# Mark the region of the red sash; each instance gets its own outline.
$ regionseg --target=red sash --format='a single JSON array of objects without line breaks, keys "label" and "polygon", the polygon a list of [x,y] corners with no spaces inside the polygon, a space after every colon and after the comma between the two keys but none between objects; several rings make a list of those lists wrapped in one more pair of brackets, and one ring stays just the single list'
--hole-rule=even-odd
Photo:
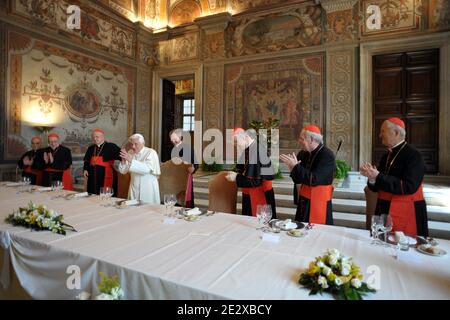
[{"label": "red sash", "polygon": [[192,201],[193,183],[193,176],[192,174],[188,174],[187,184],[186,188],[185,201],[185,206],[186,208],[190,208],[192,205]]},{"label": "red sash", "polygon": [[257,206],[267,204],[266,198],[265,196],[265,192],[271,190],[272,188],[272,181],[268,180],[263,180],[262,185],[257,187],[249,188],[242,188],[242,193],[247,194],[250,196],[251,206],[252,212],[252,216],[256,216],[256,214]]},{"label": "red sash", "polygon": [[32,174],[36,176],[36,180],[35,185],[42,185],[42,177],[43,173],[42,170],[32,169],[31,166],[25,166],[23,171],[27,173]]},{"label": "red sash", "polygon": [[327,208],[327,202],[332,199],[333,189],[333,185],[326,185],[310,186],[302,184],[299,193],[299,195],[310,200],[309,223],[320,224],[326,224]]},{"label": "red sash", "polygon": [[397,195],[390,193],[382,191],[378,191],[378,199],[390,201],[389,215],[391,215],[393,223],[393,231],[401,231],[408,235],[413,236],[417,236],[417,225],[416,220],[415,207],[414,202],[424,200],[422,184],[415,193],[410,195]]},{"label": "red sash", "polygon": [[113,187],[113,170],[112,165],[113,167],[114,161],[112,160],[107,162],[103,161],[103,156],[92,156],[91,158],[90,165],[93,166],[102,166],[105,168],[105,172],[104,181],[103,187]]},{"label": "red sash", "polygon": [[59,170],[51,168],[46,168],[45,171],[50,172],[62,172],[63,174],[62,178],[63,188],[65,190],[69,190],[73,191],[74,190],[73,185],[70,166],[68,169],[64,170]]}]

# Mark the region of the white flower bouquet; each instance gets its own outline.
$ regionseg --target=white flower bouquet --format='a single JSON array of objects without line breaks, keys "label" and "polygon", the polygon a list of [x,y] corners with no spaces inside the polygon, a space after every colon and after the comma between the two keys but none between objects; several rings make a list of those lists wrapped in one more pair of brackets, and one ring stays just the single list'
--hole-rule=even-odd
[{"label": "white flower bouquet", "polygon": [[299,283],[310,290],[310,296],[319,293],[328,292],[336,296],[340,299],[349,300],[362,300],[362,296],[375,290],[369,287],[366,283],[362,282],[363,276],[358,266],[349,258],[340,253],[337,249],[332,249],[322,256],[316,257],[315,261],[311,262],[307,271],[300,275]]},{"label": "white flower bouquet", "polygon": [[5,218],[5,222],[11,224],[15,226],[21,226],[28,227],[34,230],[40,231],[41,230],[49,230],[55,233],[66,235],[66,228],[70,228],[71,230],[76,231],[73,227],[63,222],[63,215],[59,215],[53,210],[49,209],[44,205],[37,205],[30,201],[27,207],[21,207]]},{"label": "white flower bouquet", "polygon": [[[97,300],[120,300],[124,298],[124,293],[121,287],[119,277],[116,275],[108,278],[104,272],[100,272],[101,282],[97,285],[100,293],[92,299]],[[84,291],[77,295],[75,299],[82,300],[91,300],[91,293]]]}]

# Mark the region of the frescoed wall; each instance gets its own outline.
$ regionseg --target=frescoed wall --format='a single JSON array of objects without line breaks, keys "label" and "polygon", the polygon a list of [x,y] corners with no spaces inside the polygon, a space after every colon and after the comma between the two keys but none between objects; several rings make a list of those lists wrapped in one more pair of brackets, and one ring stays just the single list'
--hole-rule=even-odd
[{"label": "frescoed wall", "polygon": [[16,31],[8,31],[8,74],[10,86],[7,94],[8,142],[5,146],[5,159],[14,159],[29,148],[31,137],[41,133],[36,127],[44,126],[49,127],[60,135],[63,144],[71,148],[73,157],[82,157],[91,141],[90,133],[93,128],[100,127],[104,129],[108,139],[120,145],[126,138],[132,126],[131,119],[134,96],[134,75],[132,70],[56,46]]}]

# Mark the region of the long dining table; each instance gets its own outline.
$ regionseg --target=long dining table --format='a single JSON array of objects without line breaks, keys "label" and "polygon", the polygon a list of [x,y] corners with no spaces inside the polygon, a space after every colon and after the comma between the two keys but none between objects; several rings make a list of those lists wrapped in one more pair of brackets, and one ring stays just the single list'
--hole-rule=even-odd
[{"label": "long dining table", "polygon": [[[23,290],[33,299],[73,299],[83,291],[98,295],[99,272],[118,276],[126,299],[276,299],[334,299],[330,294],[309,296],[309,291],[298,283],[300,275],[316,257],[333,248],[352,258],[360,266],[366,280],[375,281],[378,290],[364,299],[450,299],[450,260],[448,254],[441,257],[426,255],[413,248],[407,251],[399,251],[391,247],[372,245],[369,231],[338,226],[316,225],[302,237],[293,237],[284,232],[267,236],[258,229],[257,218],[220,212],[209,216],[202,216],[194,222],[166,217],[164,206],[147,204],[120,209],[113,206],[104,206],[104,201],[98,196],[79,197],[69,200],[63,197],[55,198],[55,192],[20,192],[19,188],[8,187],[3,184],[0,188],[0,292],[7,293],[14,274]],[[34,231],[23,227],[13,226],[5,222],[6,216],[31,201],[37,204],[43,204],[64,216],[64,221],[74,227],[78,232],[68,230],[66,236],[46,231]],[[450,253],[450,241],[438,239],[439,247]]]}]

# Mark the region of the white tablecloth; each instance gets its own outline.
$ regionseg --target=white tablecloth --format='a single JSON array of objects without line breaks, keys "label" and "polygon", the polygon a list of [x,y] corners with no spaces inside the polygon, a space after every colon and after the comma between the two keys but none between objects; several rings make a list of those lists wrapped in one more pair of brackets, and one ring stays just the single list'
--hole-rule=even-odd
[{"label": "white tablecloth", "polygon": [[[305,238],[293,238],[281,232],[279,243],[261,241],[261,232],[256,230],[257,222],[253,217],[218,213],[195,222],[177,220],[174,225],[163,224],[165,207],[148,205],[123,209],[101,206],[99,196],[71,200],[51,199],[52,194],[43,192],[16,194],[16,188],[0,187],[0,242],[6,250],[22,287],[35,299],[72,299],[82,291],[98,293],[97,286],[100,271],[119,276],[127,299],[332,299],[330,295],[309,296],[309,291],[298,284],[299,275],[315,257],[322,254],[329,248],[336,248],[359,264],[364,272],[376,265],[380,272],[380,289],[374,294],[369,294],[365,299],[450,299],[450,256],[438,257],[424,255],[413,249],[407,252],[401,252],[399,260],[394,258],[390,249],[371,245],[368,231],[341,227],[315,226]],[[38,232],[6,224],[3,219],[15,209],[31,200],[36,203],[44,204],[64,215],[66,222],[76,228],[78,232],[68,231],[66,236],[44,231]],[[65,272],[70,265],[80,266],[81,274],[81,289],[68,289],[66,282],[70,275]],[[450,241],[439,240],[440,247],[450,253]]]}]

